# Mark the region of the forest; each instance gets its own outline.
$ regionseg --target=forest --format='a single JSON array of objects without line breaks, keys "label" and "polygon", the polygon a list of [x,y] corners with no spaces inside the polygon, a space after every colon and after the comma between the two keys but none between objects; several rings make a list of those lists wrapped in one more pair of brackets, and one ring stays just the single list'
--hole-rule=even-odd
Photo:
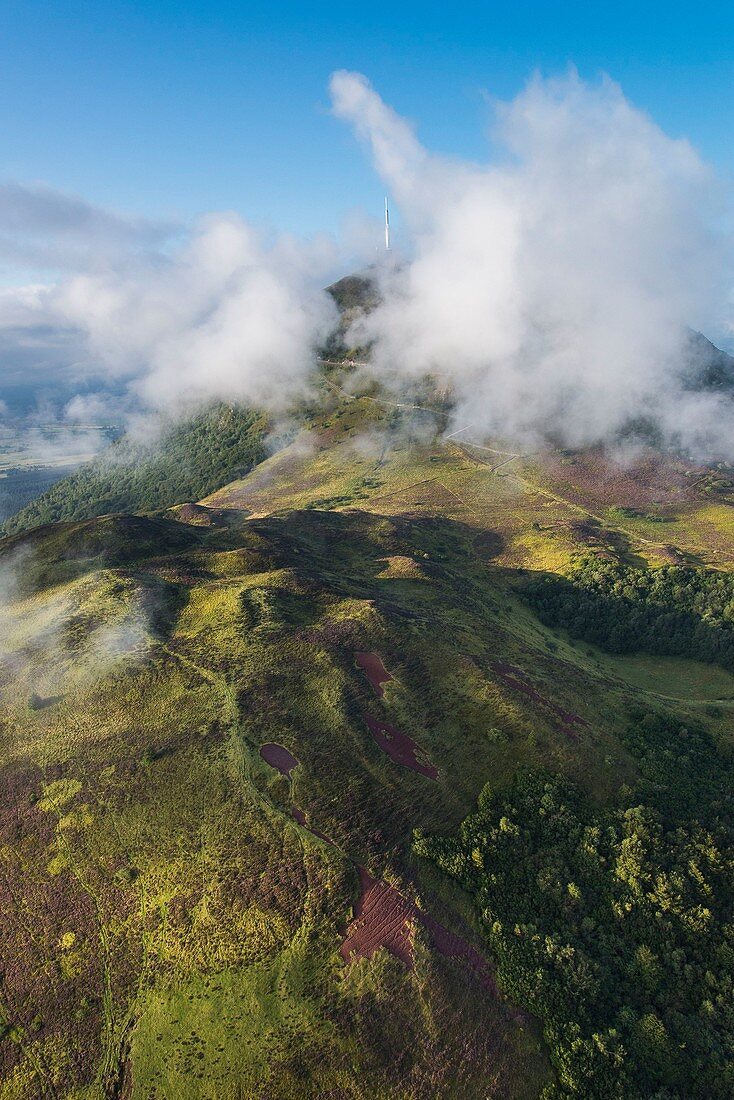
[{"label": "forest", "polygon": [[734,893],[734,836],[731,826],[732,763],[703,730],[682,727],[676,718],[633,711],[625,741],[639,768],[638,785],[621,787],[615,804],[601,808],[569,780],[538,769],[521,772],[507,791],[483,790],[478,811],[465,820],[456,838],[416,834],[414,849],[458,881],[474,899],[504,992],[540,1019],[559,1079],[544,1092],[545,1098],[567,1095],[608,1098],[727,1098],[734,1095],[734,927],[731,916]]},{"label": "forest", "polygon": [[728,671],[734,671],[734,575],[692,566],[666,566],[658,568],[637,568],[586,554],[568,577],[548,573],[528,582],[522,593],[544,623],[613,653],[645,653],[661,656],[681,656],[719,665]]},{"label": "forest", "polygon": [[124,435],[99,456],[53,486],[6,521],[2,529],[4,534],[12,534],[42,524],[60,521],[87,519],[108,513],[152,511],[185,501],[195,501],[246,473],[266,455],[265,438],[268,423],[261,414],[234,406],[217,404],[175,425],[151,442],[138,442]]},{"label": "forest", "polygon": [[74,467],[52,466],[38,466],[13,468],[8,470],[5,476],[0,478],[0,524],[37,497],[46,492],[57,482],[72,475],[74,471]]}]

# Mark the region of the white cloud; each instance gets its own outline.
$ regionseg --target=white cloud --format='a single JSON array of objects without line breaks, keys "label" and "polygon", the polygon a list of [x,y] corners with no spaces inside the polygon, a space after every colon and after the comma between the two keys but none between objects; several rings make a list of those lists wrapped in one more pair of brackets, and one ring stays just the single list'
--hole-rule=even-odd
[{"label": "white cloud", "polygon": [[497,151],[486,165],[455,163],[423,149],[410,126],[386,105],[361,74],[338,72],[331,79],[333,108],[369,146],[376,169],[397,201],[414,240],[410,261],[385,270],[385,300],[355,336],[373,341],[374,364],[386,377],[438,370],[452,377],[462,407],[457,415],[483,429],[531,439],[552,432],[574,445],[614,435],[631,417],[649,413],[686,444],[734,452],[730,417],[723,418],[720,397],[685,394],[678,380],[687,339],[686,325],[722,324],[724,247],[715,230],[718,195],[715,181],[688,142],[670,139],[607,78],[591,86],[572,73],[560,80],[534,79],[513,102],[496,107]]},{"label": "white cloud", "polygon": [[[21,327],[26,334],[46,325],[52,333],[72,332],[77,359],[112,379],[125,379],[137,404],[153,410],[174,411],[210,399],[240,400],[281,410],[306,389],[316,347],[335,324],[335,307],[321,284],[334,259],[334,250],[325,240],[302,244],[284,236],[269,242],[235,214],[220,214],[203,219],[176,251],[119,255],[102,269],[76,274],[47,287],[29,287],[0,297],[0,320]],[[78,413],[78,403],[70,403],[70,412]]]},{"label": "white cloud", "polygon": [[[352,338],[373,343],[374,368],[386,382],[436,371],[452,378],[462,423],[528,440],[552,433],[575,445],[613,436],[632,417],[651,415],[687,446],[734,454],[730,409],[719,395],[688,393],[680,383],[688,324],[706,331],[724,328],[732,313],[723,278],[732,253],[717,227],[718,184],[688,142],[670,139],[607,78],[590,86],[573,73],[559,80],[534,79],[513,102],[495,106],[496,142],[486,164],[461,163],[432,154],[360,74],[339,72],[331,80],[334,112],[354,126],[401,211],[410,247],[409,260],[377,265],[385,297]],[[169,414],[210,399],[238,400],[282,411],[307,390],[316,350],[335,322],[335,308],[323,290],[345,253],[326,239],[306,242],[260,234],[235,214],[212,214],[190,229],[123,217],[47,188],[0,184],[0,259],[4,241],[64,252],[66,272],[53,281],[0,291],[0,371],[18,394],[34,380],[62,379],[67,416],[82,419],[99,404],[93,393],[106,391],[126,416],[145,410]],[[375,231],[354,220],[347,235],[369,255]]]},{"label": "white cloud", "polygon": [[301,246],[282,238],[269,245],[236,215],[219,215],[206,218],[191,239],[174,257],[139,263],[125,271],[76,277],[59,288],[54,303],[59,316],[86,331],[92,355],[115,369],[136,374],[135,389],[146,404],[165,408],[214,397],[284,407],[302,390],[313,362],[315,348],[334,324],[334,307],[318,282],[332,256],[323,245]]}]

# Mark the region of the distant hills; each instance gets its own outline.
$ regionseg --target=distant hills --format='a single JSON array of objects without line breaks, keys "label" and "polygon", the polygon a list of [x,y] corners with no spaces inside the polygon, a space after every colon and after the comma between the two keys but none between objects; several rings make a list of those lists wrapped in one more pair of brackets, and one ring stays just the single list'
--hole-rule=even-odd
[{"label": "distant hills", "polygon": [[734,357],[718,348],[701,333],[692,331],[690,335],[684,375],[686,383],[692,389],[721,390],[734,391]]}]

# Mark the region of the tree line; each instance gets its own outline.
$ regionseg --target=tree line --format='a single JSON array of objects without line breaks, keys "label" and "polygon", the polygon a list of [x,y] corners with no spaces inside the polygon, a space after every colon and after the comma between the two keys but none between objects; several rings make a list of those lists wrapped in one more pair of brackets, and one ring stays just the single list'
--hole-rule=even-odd
[{"label": "tree line", "polygon": [[639,652],[663,656],[682,656],[717,665],[734,672],[734,575],[698,567],[668,566],[654,569],[636,568],[593,556],[585,556],[568,577],[547,574],[530,582],[524,590],[524,595],[543,622],[608,651],[621,654]]},{"label": "tree line", "polygon": [[244,475],[266,456],[265,436],[269,425],[261,413],[240,407],[217,404],[166,430],[152,443],[140,443],[124,435],[99,456],[53,486],[6,521],[2,529],[6,535],[51,522],[88,519],[108,513],[153,511],[186,501],[196,501]]}]

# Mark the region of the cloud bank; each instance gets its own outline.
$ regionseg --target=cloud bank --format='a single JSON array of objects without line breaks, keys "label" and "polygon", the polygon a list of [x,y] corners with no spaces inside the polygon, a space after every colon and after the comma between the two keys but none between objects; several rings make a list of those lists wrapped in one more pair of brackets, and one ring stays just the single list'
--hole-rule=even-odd
[{"label": "cloud bank", "polygon": [[[137,235],[123,245],[117,238],[102,263],[67,274],[55,283],[0,291],[0,330],[15,346],[16,372],[34,344],[58,362],[58,348],[66,355],[65,371],[80,379],[95,373],[116,390],[112,405],[173,414],[213,399],[241,401],[280,411],[306,392],[316,350],[336,324],[336,307],[321,287],[334,262],[334,248],[327,241],[299,242],[287,237],[265,238],[235,214],[208,215],[169,248],[141,249]],[[70,401],[69,410],[76,419],[104,415],[98,394]]]},{"label": "cloud bank", "polygon": [[688,142],[670,139],[607,78],[591,86],[572,73],[560,80],[533,79],[515,101],[495,106],[495,146],[487,165],[458,163],[430,153],[419,143],[411,126],[384,103],[362,74],[338,71],[331,79],[333,111],[368,145],[376,169],[399,206],[411,238],[411,258],[383,270],[383,303],[360,326],[353,338],[371,342],[375,367],[386,378],[438,372],[450,379],[459,401],[458,418],[478,429],[533,441],[550,434],[573,446],[615,437],[632,418],[651,417],[683,447],[734,455],[731,410],[720,395],[689,393],[680,379],[689,352],[687,324],[704,329],[722,325],[726,303],[724,272],[731,256],[716,225],[721,212],[716,183]]},{"label": "cloud bank", "polygon": [[184,245],[171,256],[154,255],[106,272],[78,275],[53,290],[48,304],[58,319],[85,333],[88,354],[114,374],[132,377],[131,386],[146,407],[171,409],[214,398],[243,401],[280,409],[303,392],[317,347],[335,325],[335,307],[319,283],[333,257],[328,245],[299,243],[282,237],[269,244],[237,215],[211,215],[201,222]]},{"label": "cloud bank", "polygon": [[[454,429],[469,423],[475,435],[498,434],[532,444],[550,436],[572,446],[616,439],[631,420],[653,419],[669,440],[697,453],[734,457],[731,403],[721,392],[696,392],[683,380],[692,352],[688,326],[715,334],[731,319],[731,247],[720,227],[727,211],[716,180],[687,142],[670,139],[607,78],[589,85],[572,72],[560,80],[533,79],[512,102],[494,105],[494,132],[485,164],[464,163],[435,155],[421,144],[411,126],[384,103],[363,75],[339,71],[330,80],[334,114],[352,125],[401,212],[408,237],[404,256],[374,266],[374,239],[357,265],[371,262],[382,289],[382,304],[358,323],[350,338],[372,347],[372,369],[389,385],[436,373],[449,383],[457,401]],[[78,420],[110,419],[103,397],[116,414],[176,414],[212,398],[253,404],[281,413],[308,391],[316,354],[337,324],[335,306],[322,287],[344,271],[345,246],[325,239],[308,241],[259,233],[235,213],[211,214],[190,227],[119,215],[41,185],[0,184],[0,261],[36,263],[56,277],[0,291],[0,376],[12,389],[0,394],[11,404],[33,377],[33,391],[60,379],[69,416]]]},{"label": "cloud bank", "polygon": [[0,266],[12,270],[19,266],[56,271],[76,270],[103,262],[112,250],[136,248],[141,250],[157,248],[181,228],[174,223],[118,214],[95,205],[78,196],[57,190],[43,183],[30,184],[9,180],[0,183]]}]

